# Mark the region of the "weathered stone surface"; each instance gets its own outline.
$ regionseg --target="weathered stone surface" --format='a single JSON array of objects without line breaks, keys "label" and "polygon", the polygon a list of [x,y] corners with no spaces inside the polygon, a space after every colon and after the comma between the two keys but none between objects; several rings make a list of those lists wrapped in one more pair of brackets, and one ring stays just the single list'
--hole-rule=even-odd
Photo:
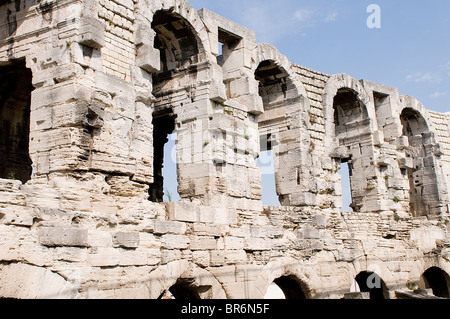
[{"label": "weathered stone surface", "polygon": [[[413,97],[400,95],[398,89],[343,74],[329,75],[292,63],[272,45],[257,43],[254,32],[205,9],[197,11],[186,1],[68,0],[61,6],[55,2],[1,1],[0,15],[5,23],[0,26],[0,166],[0,298],[158,298],[175,286],[204,298],[262,298],[275,283],[293,298],[373,298],[360,278],[382,279],[383,297],[396,297],[395,290],[425,288],[450,274],[449,202],[450,186],[450,115],[429,111]],[[179,201],[168,192],[162,168],[168,169],[165,156],[170,154],[176,165]],[[262,206],[264,174],[274,175],[279,206]],[[343,209],[341,168],[348,164],[352,205]],[[176,133],[175,148],[167,155],[164,149],[170,134]]]},{"label": "weathered stone surface", "polygon": [[71,227],[57,226],[48,226],[38,228],[39,241],[41,245],[52,247],[60,246],[88,247],[88,233],[87,229],[79,229]]},{"label": "weathered stone surface", "polygon": [[140,241],[140,237],[138,232],[117,232],[113,234],[112,239],[114,245],[118,247],[129,248],[137,248],[139,245]]}]

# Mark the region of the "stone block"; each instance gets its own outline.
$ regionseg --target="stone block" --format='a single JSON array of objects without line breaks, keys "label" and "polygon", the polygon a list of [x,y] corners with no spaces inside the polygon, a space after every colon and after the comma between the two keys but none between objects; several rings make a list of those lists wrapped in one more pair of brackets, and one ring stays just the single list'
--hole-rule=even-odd
[{"label": "stone block", "polygon": [[320,233],[318,229],[311,225],[307,225],[309,224],[305,225],[298,231],[298,234],[299,238],[308,239],[320,239]]},{"label": "stone block", "polygon": [[408,147],[409,147],[409,138],[406,136],[402,136],[398,138],[396,142],[397,144],[398,149],[404,149]]},{"label": "stone block", "polygon": [[179,235],[167,234],[162,236],[161,241],[161,248],[166,249],[187,249],[189,246],[189,241],[190,243],[189,237],[184,235]]},{"label": "stone block", "polygon": [[373,139],[373,144],[376,146],[381,146],[384,142],[384,135],[382,131],[377,131],[379,130],[375,131],[374,131],[372,135]]},{"label": "stone block", "polygon": [[225,250],[224,257],[224,263],[229,265],[232,264],[242,264],[247,262],[247,255],[245,250]]},{"label": "stone block", "polygon": [[217,248],[217,241],[214,237],[206,236],[192,236],[190,239],[189,249],[194,250],[216,250]]},{"label": "stone block", "polygon": [[263,101],[261,97],[257,94],[249,94],[241,96],[235,98],[234,100],[240,104],[245,105],[249,113],[256,114],[258,115],[263,113],[264,111]]},{"label": "stone block", "polygon": [[247,77],[244,77],[230,81],[229,85],[230,93],[230,98],[236,98],[240,96],[251,94],[255,95],[259,94],[258,87],[258,83],[255,79],[251,79]]},{"label": "stone block", "polygon": [[89,17],[85,17],[80,21],[79,36],[78,43],[94,48],[101,49],[105,44],[105,37],[106,29],[104,23],[100,20],[96,18]]},{"label": "stone block", "polygon": [[343,159],[348,158],[350,155],[348,148],[344,146],[340,146],[331,150],[330,155],[330,157],[334,158]]},{"label": "stone block", "polygon": [[272,249],[270,240],[269,240],[265,238],[248,238],[244,240],[244,249],[248,251],[263,251]]},{"label": "stone block", "polygon": [[52,247],[64,246],[83,247],[88,247],[88,229],[83,229],[75,228],[68,226],[53,226],[48,227],[38,227],[38,235],[40,244],[45,246]]},{"label": "stone block", "polygon": [[399,164],[399,167],[402,168],[410,169],[414,168],[414,163],[413,158],[411,158],[403,157],[398,160]]},{"label": "stone block", "polygon": [[160,62],[160,53],[158,49],[153,48],[153,46],[145,44],[141,46],[137,49],[136,64],[137,66],[150,73],[154,73],[159,71],[161,67]]},{"label": "stone block", "polygon": [[154,40],[156,34],[154,30],[151,28],[151,24],[143,21],[137,21],[136,24],[135,42],[136,46],[146,45],[149,46],[153,46],[153,38]]},{"label": "stone block", "polygon": [[110,247],[106,247],[99,249],[94,249],[88,256],[88,260],[89,264],[93,267],[111,267],[118,266],[120,261],[120,254],[119,249]]},{"label": "stone block", "polygon": [[272,226],[268,225],[269,226],[252,226],[251,229],[251,233],[252,237],[259,238],[271,238],[280,237],[283,235],[283,231],[281,227]]},{"label": "stone block", "polygon": [[214,267],[215,266],[223,266],[225,259],[225,252],[222,250],[210,250],[210,266]]},{"label": "stone block", "polygon": [[191,203],[185,202],[174,202],[170,203],[167,203],[166,206],[167,213],[169,220],[173,221],[190,222],[199,222],[200,220],[199,216],[200,212],[199,206]]},{"label": "stone block", "polygon": [[222,81],[218,80],[212,80],[210,84],[209,85],[209,96],[210,100],[211,100],[218,103],[222,103],[226,101],[227,99],[226,90],[224,85]]},{"label": "stone block", "polygon": [[232,237],[226,236],[228,237],[224,237],[224,249],[227,250],[242,250],[244,247],[244,239],[242,238],[236,237]]},{"label": "stone block", "polygon": [[186,233],[186,224],[181,222],[171,221],[169,221],[155,220],[154,225],[154,231],[153,229],[154,234],[177,234],[182,235]]},{"label": "stone block", "polygon": [[217,224],[229,225],[236,224],[237,222],[237,212],[231,209],[223,208],[215,208],[215,216],[214,223]]},{"label": "stone block", "polygon": [[113,234],[112,239],[113,244],[115,247],[130,248],[137,248],[139,245],[140,238],[138,232],[117,232]]},{"label": "stone block", "polygon": [[194,251],[192,254],[192,258],[194,263],[202,267],[209,267],[211,258],[209,251]]},{"label": "stone block", "polygon": [[33,208],[29,207],[17,206],[9,206],[5,208],[0,208],[0,219],[4,215],[2,222],[7,225],[14,225],[18,226],[31,227],[34,223],[34,219],[36,216],[34,212]]}]

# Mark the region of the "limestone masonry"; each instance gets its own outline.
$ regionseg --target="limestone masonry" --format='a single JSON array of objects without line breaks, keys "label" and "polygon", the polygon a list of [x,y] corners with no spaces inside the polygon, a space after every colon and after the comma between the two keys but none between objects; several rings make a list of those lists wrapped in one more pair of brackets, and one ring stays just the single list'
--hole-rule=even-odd
[{"label": "limestone masonry", "polygon": [[[450,115],[429,111],[413,97],[403,96],[395,88],[342,74],[328,75],[291,63],[273,45],[256,43],[254,32],[205,9],[197,11],[185,0],[0,0],[0,298],[160,298],[170,293],[174,298],[263,298],[271,285],[277,284],[287,298],[449,298],[450,279]],[[175,133],[179,202],[164,202],[164,146],[170,134]],[[263,150],[274,153],[273,166],[281,207],[263,206],[261,178],[263,169],[256,161]],[[353,212],[343,212],[340,169],[343,163],[349,163]]]}]

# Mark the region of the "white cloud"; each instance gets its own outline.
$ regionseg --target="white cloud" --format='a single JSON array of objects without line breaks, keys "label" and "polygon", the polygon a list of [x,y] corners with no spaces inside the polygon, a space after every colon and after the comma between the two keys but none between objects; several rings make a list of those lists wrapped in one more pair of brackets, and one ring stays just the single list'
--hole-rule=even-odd
[{"label": "white cloud", "polygon": [[335,12],[330,14],[325,18],[325,22],[332,22],[336,21],[339,14],[337,13],[339,12]]},{"label": "white cloud", "polygon": [[450,75],[450,60],[444,67],[446,68],[448,75],[449,77]]},{"label": "white cloud", "polygon": [[442,80],[439,74],[434,73],[430,72],[423,73],[421,72],[417,72],[419,73],[411,74],[407,75],[406,80],[409,82],[417,82],[415,83],[429,82],[436,83],[441,81]]},{"label": "white cloud", "polygon": [[447,92],[436,92],[432,94],[429,97],[434,99],[448,95],[447,94]]},{"label": "white cloud", "polygon": [[313,17],[313,13],[315,13],[311,10],[305,9],[298,9],[294,14],[294,18],[298,21],[303,23],[307,22],[311,22]]}]

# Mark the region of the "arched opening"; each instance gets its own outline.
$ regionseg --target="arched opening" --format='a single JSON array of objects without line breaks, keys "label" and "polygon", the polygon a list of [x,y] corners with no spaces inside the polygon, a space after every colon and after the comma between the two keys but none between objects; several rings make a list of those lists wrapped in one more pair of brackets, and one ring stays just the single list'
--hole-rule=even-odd
[{"label": "arched opening", "polygon": [[409,193],[409,198],[410,210],[413,216],[425,216],[430,211],[429,202],[434,201],[439,202],[438,196],[437,181],[434,169],[433,154],[430,153],[432,149],[431,145],[433,142],[427,123],[420,113],[410,108],[405,108],[401,113],[400,118],[403,129],[403,136],[407,137],[408,145],[405,150],[406,157],[410,159],[412,164],[403,168],[408,178],[410,188]]},{"label": "arched opening", "polygon": [[298,279],[294,276],[284,276],[274,280],[274,282],[270,285],[266,294],[264,298],[267,299],[307,299],[302,283],[298,281]]},{"label": "arched opening", "polygon": [[189,300],[199,300],[200,298],[198,290],[199,288],[193,285],[193,280],[185,279],[178,279],[176,283],[167,290],[162,293],[158,299],[166,299]]},{"label": "arched opening", "polygon": [[432,289],[434,295],[438,297],[446,298],[450,298],[449,290],[450,284],[450,278],[448,274],[440,268],[436,267],[432,267],[425,271],[421,277],[421,281],[420,285],[424,288]]},{"label": "arched opening", "polygon": [[31,98],[31,94],[33,90],[31,70],[27,69],[25,65],[25,61],[16,61],[0,68],[0,169],[0,178],[21,180],[24,183],[31,179],[32,171],[32,162],[29,155],[30,112]]},{"label": "arched opening", "polygon": [[[371,152],[372,142],[370,132],[370,122],[366,107],[363,102],[359,99],[358,95],[354,90],[347,88],[342,88],[337,91],[333,101],[335,136],[339,143],[339,146],[348,149],[344,157],[340,159],[343,167],[347,167],[348,171],[344,174],[340,170],[343,189],[341,194],[347,194],[347,200],[351,195],[351,202],[350,206],[354,211],[359,212],[363,206],[365,201],[367,178],[373,178],[367,168],[368,166],[366,153]],[[359,186],[364,184],[364,187]]]},{"label": "arched opening", "polygon": [[174,163],[175,158],[170,154],[176,146],[172,134],[176,134],[181,124],[176,122],[178,113],[184,111],[180,108],[196,101],[196,90],[192,85],[196,77],[200,55],[199,42],[189,22],[178,14],[167,10],[160,10],[153,15],[152,28],[155,32],[154,47],[160,51],[160,57],[161,67],[160,71],[152,74],[153,94],[155,98],[153,118],[154,174],[154,181],[149,190],[151,202],[169,202],[179,200],[182,194],[178,185],[180,181],[178,175],[179,163]]},{"label": "arched opening", "polygon": [[154,80],[162,80],[161,76],[164,72],[187,67],[198,62],[198,57],[199,51],[197,39],[191,27],[187,21],[175,13],[164,10],[160,10],[153,15],[152,27],[156,34],[154,43],[154,47],[160,50],[161,64],[161,71],[154,76]]},{"label": "arched opening", "polygon": [[267,60],[260,63],[255,72],[255,78],[259,83],[259,94],[262,98],[265,115],[261,116],[258,124],[260,133],[260,149],[261,153],[258,161],[262,174],[263,204],[275,206],[280,206],[281,198],[283,195],[278,192],[276,185],[277,174],[279,159],[279,153],[278,146],[280,142],[278,133],[285,129],[286,113],[279,112],[280,108],[285,107],[287,92],[288,75],[286,71],[271,60]]},{"label": "arched opening", "polygon": [[355,277],[356,284],[356,288],[357,292],[369,292],[370,299],[378,300],[385,299],[389,299],[389,292],[383,280],[375,273],[368,271],[364,271],[360,273]]}]

